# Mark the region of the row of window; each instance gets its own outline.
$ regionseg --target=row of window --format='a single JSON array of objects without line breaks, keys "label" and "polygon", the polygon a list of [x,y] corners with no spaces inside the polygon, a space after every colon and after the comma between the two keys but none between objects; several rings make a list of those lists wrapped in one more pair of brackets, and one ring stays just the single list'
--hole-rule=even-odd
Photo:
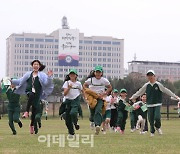
[{"label": "row of window", "polygon": [[110,44],[115,45],[120,45],[120,42],[114,41],[110,42],[112,41],[98,41],[84,40],[85,41],[81,40],[78,42],[81,44],[85,43],[83,44],[103,44],[112,45]]},{"label": "row of window", "polygon": [[[17,37],[16,39],[15,37],[15,41],[21,41],[36,42],[59,42],[59,40],[57,39],[50,39],[36,38],[21,38]],[[81,44],[85,43],[83,44],[103,44],[112,45],[110,44],[115,45],[120,45],[120,42],[116,41],[96,41],[86,40],[82,41],[84,40],[79,40],[80,45]]]},{"label": "row of window", "polygon": [[58,55],[59,52],[57,51],[53,51],[39,50],[15,50],[15,53],[24,53],[29,54],[27,53],[34,54],[34,53],[37,54],[54,54]]},{"label": "row of window", "polygon": [[81,57],[80,56],[79,61],[86,61],[87,62],[92,61],[96,62],[94,61],[103,62],[119,62],[122,60],[115,58],[117,59],[105,58],[91,58]]},{"label": "row of window", "polygon": [[107,52],[109,53],[103,52],[79,52],[79,55],[88,56],[105,56],[103,57],[108,56],[113,56],[120,57],[121,54],[119,53],[111,53]]},{"label": "row of window", "polygon": [[38,42],[57,42],[60,40],[56,39],[50,39],[36,38],[15,38],[15,41],[24,41],[35,42],[33,41]]},{"label": "row of window", "polygon": [[117,48],[113,47],[102,47],[92,46],[94,47],[90,46],[79,46],[79,50],[92,50],[90,51],[95,50],[100,50],[107,51],[105,50],[110,51],[120,51],[120,49],[118,46]]},{"label": "row of window", "polygon": [[[35,56],[29,55],[31,56],[27,55],[23,56],[24,55],[16,55],[15,54],[14,59],[22,60],[23,59],[30,60],[28,59],[32,60],[36,59],[43,60],[54,60],[58,61],[58,57],[52,57],[46,56],[48,57],[44,56]],[[20,65],[22,64],[18,63],[16,63]],[[58,65],[59,64],[55,65],[58,66]]]},{"label": "row of window", "polygon": [[57,45],[51,45],[37,44],[15,44],[15,47],[19,47],[32,48],[53,48],[57,49],[60,47]]}]

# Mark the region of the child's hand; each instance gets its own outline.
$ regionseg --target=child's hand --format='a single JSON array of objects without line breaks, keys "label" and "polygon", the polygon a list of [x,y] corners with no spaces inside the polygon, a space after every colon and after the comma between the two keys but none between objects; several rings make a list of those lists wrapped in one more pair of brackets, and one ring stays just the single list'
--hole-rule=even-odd
[{"label": "child's hand", "polygon": [[47,74],[49,77],[53,75],[53,71],[51,70],[49,70]]},{"label": "child's hand", "polygon": [[68,87],[68,89],[71,89],[72,88],[72,84],[69,84]]}]

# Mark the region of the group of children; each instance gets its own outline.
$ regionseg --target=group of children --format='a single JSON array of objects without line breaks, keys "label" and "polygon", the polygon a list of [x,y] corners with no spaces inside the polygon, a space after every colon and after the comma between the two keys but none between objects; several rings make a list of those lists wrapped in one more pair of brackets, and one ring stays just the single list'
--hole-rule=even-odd
[{"label": "group of children", "polygon": [[[80,103],[80,95],[82,94],[86,102],[87,102],[90,113],[90,118],[91,126],[95,126],[95,133],[97,136],[100,132],[100,128],[102,125],[103,134],[105,134],[107,129],[112,128],[110,129],[124,134],[128,112],[130,112],[131,126],[131,133],[138,129],[140,130],[140,134],[144,134],[148,130],[147,125],[147,114],[150,125],[151,136],[154,136],[156,129],[159,134],[162,134],[161,125],[160,108],[162,104],[162,92],[180,101],[180,98],[173,93],[156,80],[154,70],[147,71],[147,76],[148,82],[141,88],[127,101],[127,89],[121,89],[119,93],[117,89],[112,90],[112,87],[109,81],[103,75],[103,68],[97,65],[87,78],[83,86],[78,80],[78,74],[76,69],[71,69],[65,79],[63,86],[64,100],[59,109],[59,115],[63,115],[70,137],[75,134],[75,129],[79,131],[80,127],[78,123],[78,114],[82,116],[82,111]],[[26,111],[23,116],[28,118],[30,107],[32,107],[32,110],[30,126],[30,133],[38,134],[38,127],[41,128],[42,104],[42,99],[45,99],[53,90],[52,75],[52,71],[50,71],[46,74],[41,71],[46,67],[38,60],[34,60],[31,64],[34,71],[28,72],[20,79],[12,79],[9,87],[6,92],[9,100],[8,110],[9,122],[10,127],[14,135],[16,134],[13,121],[18,123],[19,127],[22,127],[22,123],[19,119],[20,113],[19,99],[21,94],[26,94],[28,98]],[[140,100],[136,101],[139,96]]]}]

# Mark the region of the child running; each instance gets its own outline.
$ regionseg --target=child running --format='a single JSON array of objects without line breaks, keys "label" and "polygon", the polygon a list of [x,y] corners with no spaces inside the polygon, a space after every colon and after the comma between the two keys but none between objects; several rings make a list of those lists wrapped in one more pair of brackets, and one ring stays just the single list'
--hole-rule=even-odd
[{"label": "child running", "polygon": [[82,91],[82,86],[80,82],[78,81],[77,80],[78,74],[76,69],[70,69],[69,73],[63,85],[65,100],[63,103],[65,107],[65,122],[68,130],[69,136],[69,137],[73,137],[74,133],[75,135],[74,126],[77,131],[78,129],[79,131],[80,127],[78,123],[78,117],[77,117],[79,112],[80,100],[80,95]]},{"label": "child running", "polygon": [[19,99],[20,101],[20,96],[19,94],[15,94],[14,92],[16,89],[15,84],[14,86],[13,84],[9,86],[6,92],[7,97],[9,102],[8,105],[7,109],[8,111],[9,125],[13,133],[13,135],[16,135],[17,133],[14,126],[14,122],[17,123],[18,123],[19,127],[22,128],[22,126],[23,126],[21,121],[20,120],[20,106]]},{"label": "child running", "polygon": [[123,88],[123,89],[120,90],[120,99],[117,105],[118,106],[117,109],[118,113],[117,124],[117,131],[121,133],[122,134],[124,134],[125,129],[126,121],[128,117],[128,112],[129,111],[125,110],[126,104],[127,106],[126,102],[127,90]]},{"label": "child running", "polygon": [[105,95],[103,99],[107,102],[106,106],[106,110],[104,115],[103,115],[102,130],[103,134],[106,134],[106,130],[108,130],[110,126],[111,114],[111,100],[112,96],[110,94],[109,96]]},{"label": "child running", "polygon": [[112,131],[115,131],[116,130],[117,116],[118,115],[116,106],[115,105],[117,101],[118,99],[119,101],[119,93],[117,89],[115,89],[112,91],[111,104],[111,113],[110,126]]},{"label": "child running", "polygon": [[[96,128],[95,129],[95,134],[98,135],[100,131],[100,127],[102,123],[103,118],[102,117],[102,108],[104,104],[103,97],[111,92],[112,88],[111,84],[110,83],[107,79],[103,77],[103,70],[102,66],[99,66],[99,65],[95,67],[93,73],[89,75],[87,80],[85,82],[83,86],[84,89],[88,88],[94,92],[98,95],[98,99],[97,97],[96,102],[97,103],[94,107],[94,108],[89,107],[90,111],[90,116],[91,122],[94,122]],[[105,89],[105,88],[107,88],[106,92]]]},{"label": "child running", "polygon": [[149,70],[146,75],[147,75],[147,80],[148,78],[149,82],[145,83],[142,88],[141,88],[130,98],[131,100],[135,99],[145,93],[146,93],[147,99],[148,115],[148,119],[150,124],[150,128],[151,136],[153,137],[155,133],[155,130],[157,130],[158,134],[161,135],[162,135],[161,124],[161,115],[160,110],[162,103],[162,93],[165,93],[170,96],[178,100],[180,100],[180,98],[173,93],[168,89],[163,86],[160,82],[156,81],[155,73],[153,70]]}]

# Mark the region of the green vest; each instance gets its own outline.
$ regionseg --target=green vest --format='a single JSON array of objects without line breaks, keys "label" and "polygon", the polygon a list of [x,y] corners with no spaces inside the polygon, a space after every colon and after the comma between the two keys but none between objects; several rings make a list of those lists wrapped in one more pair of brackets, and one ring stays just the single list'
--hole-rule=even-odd
[{"label": "green vest", "polygon": [[159,87],[157,83],[156,82],[153,86],[150,84],[148,84],[146,88],[147,102],[148,106],[150,104],[157,104],[162,103],[162,92]]},{"label": "green vest", "polygon": [[8,108],[8,110],[12,110],[17,107],[20,107],[19,101],[20,99],[20,95],[15,93],[14,94],[15,89],[13,90],[10,88],[9,88],[6,93],[7,97],[9,101]]}]

